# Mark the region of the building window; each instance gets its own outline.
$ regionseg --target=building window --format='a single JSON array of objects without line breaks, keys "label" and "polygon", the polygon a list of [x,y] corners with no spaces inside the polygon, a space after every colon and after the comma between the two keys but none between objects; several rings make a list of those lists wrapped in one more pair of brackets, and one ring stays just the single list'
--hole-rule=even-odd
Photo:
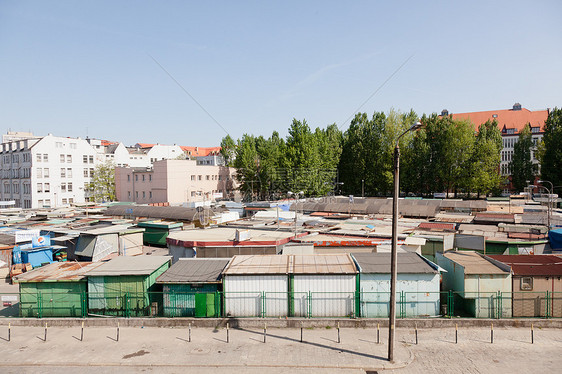
[{"label": "building window", "polygon": [[39,207],[43,207],[43,200],[38,200],[38,205]]},{"label": "building window", "polygon": [[56,148],[62,148],[63,147],[63,143],[61,142],[56,142]]},{"label": "building window", "polygon": [[130,182],[130,175],[127,175],[127,181]]},{"label": "building window", "polygon": [[142,178],[143,183],[145,180],[145,176],[143,173]]},{"label": "building window", "polygon": [[62,192],[66,192],[66,183],[61,183],[60,187],[61,191]]},{"label": "building window", "polygon": [[94,175],[94,170],[95,169],[91,168],[89,170],[89,177],[93,177]]},{"label": "building window", "polygon": [[43,173],[43,174],[45,178],[49,178],[49,170],[48,168],[44,168]]},{"label": "building window", "polygon": [[131,191],[128,191],[128,197],[130,200],[131,196]]},{"label": "building window", "polygon": [[76,149],[77,147],[76,143],[70,143],[70,148],[72,149]]},{"label": "building window", "polygon": [[531,277],[522,277],[520,280],[520,290],[528,291],[533,290],[533,278]]},{"label": "building window", "polygon": [[45,202],[44,206],[50,207],[51,203],[50,199],[46,199]]},{"label": "building window", "polygon": [[149,194],[149,198],[152,199],[152,193],[150,190]]},{"label": "building window", "polygon": [[61,168],[60,173],[61,178],[65,178],[66,176],[66,170],[65,168]]},{"label": "building window", "polygon": [[14,183],[13,186],[13,191],[15,194],[19,194],[19,185],[18,183]]},{"label": "building window", "polygon": [[138,196],[138,191],[135,191],[135,195],[137,200],[138,198],[139,194]]},{"label": "building window", "polygon": [[48,162],[48,154],[43,154],[43,162]]},{"label": "building window", "polygon": [[43,192],[43,185],[42,183],[38,183],[37,186],[37,192],[39,193]]},{"label": "building window", "polygon": [[42,168],[37,168],[37,178],[42,178]]},{"label": "building window", "polygon": [[210,176],[208,175],[206,175],[206,180],[210,180]]},{"label": "building window", "polygon": [[49,191],[50,193],[50,183],[44,183],[44,192],[48,193]]},{"label": "building window", "polygon": [[70,181],[67,185],[67,190],[68,192],[72,192],[73,191],[73,187],[71,182]]},{"label": "building window", "polygon": [[153,175],[149,174],[149,181],[152,181],[152,176]]},{"label": "building window", "polygon": [[142,193],[143,200],[144,199],[146,198],[146,194],[144,190]]},{"label": "building window", "polygon": [[195,181],[196,177],[195,175],[191,175],[191,181]]},{"label": "building window", "polygon": [[74,201],[73,198],[69,198],[69,200],[68,198],[69,204],[73,204]]},{"label": "building window", "polygon": [[66,162],[68,163],[72,163],[72,155],[67,155],[66,158]]},{"label": "building window", "polygon": [[135,181],[138,181],[138,175],[135,175]]},{"label": "building window", "polygon": [[36,160],[37,162],[41,162],[42,158],[42,155],[41,154],[37,154],[36,156]]},{"label": "building window", "polygon": [[65,205],[67,204],[67,198],[62,198],[62,204]]},{"label": "building window", "polygon": [[68,178],[72,178],[72,170],[73,169],[69,168],[67,170],[67,176]]},{"label": "building window", "polygon": [[88,177],[88,169],[84,169],[83,171],[83,175],[84,177]]},{"label": "building window", "polygon": [[88,163],[88,157],[87,155],[83,155],[83,163],[86,164]]},{"label": "building window", "polygon": [[198,175],[198,180],[201,181],[202,179],[202,175]]},{"label": "building window", "polygon": [[65,163],[65,156],[64,154],[60,154],[60,161],[61,163]]},{"label": "building window", "polygon": [[89,158],[89,163],[92,163],[90,164],[94,163],[94,159],[92,155],[90,155]]}]

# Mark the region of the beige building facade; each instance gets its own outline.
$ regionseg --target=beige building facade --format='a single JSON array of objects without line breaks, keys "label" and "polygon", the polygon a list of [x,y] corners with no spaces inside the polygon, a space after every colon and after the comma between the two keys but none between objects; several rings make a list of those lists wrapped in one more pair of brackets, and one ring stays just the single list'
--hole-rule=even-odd
[{"label": "beige building facade", "polygon": [[235,169],[222,166],[198,165],[196,160],[161,160],[154,162],[152,168],[116,167],[115,172],[116,196],[118,201],[134,202],[139,204],[166,203],[173,205],[179,205],[185,203],[201,202],[232,198],[237,187],[235,179]]}]

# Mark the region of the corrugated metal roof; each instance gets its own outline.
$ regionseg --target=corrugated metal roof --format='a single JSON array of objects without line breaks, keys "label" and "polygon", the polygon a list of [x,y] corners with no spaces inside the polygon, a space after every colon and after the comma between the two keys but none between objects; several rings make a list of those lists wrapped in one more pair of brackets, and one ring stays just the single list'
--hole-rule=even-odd
[{"label": "corrugated metal roof", "polygon": [[263,255],[241,256],[234,256],[232,260],[223,273],[226,275],[283,274],[354,274],[357,272],[353,261],[348,254],[316,254],[314,255]]},{"label": "corrugated metal roof", "polygon": [[86,273],[99,267],[102,263],[80,262],[57,262],[44,266],[43,266],[17,276],[14,280],[16,283],[35,282],[46,282],[69,281],[78,281],[86,278]]},{"label": "corrugated metal roof", "polygon": [[487,255],[491,258],[510,266],[514,275],[521,275],[525,276],[530,275],[562,276],[562,260],[560,257],[552,255]]},{"label": "corrugated metal roof", "polygon": [[443,223],[425,222],[421,222],[418,227],[419,229],[436,230],[447,230],[454,231],[455,229],[455,224],[453,223]]},{"label": "corrugated metal roof", "polygon": [[235,255],[224,271],[224,275],[238,275],[261,274],[289,274],[289,266],[290,256],[286,255]]},{"label": "corrugated metal roof", "polygon": [[354,263],[349,254],[326,254],[324,255],[316,254],[314,255],[293,255],[293,269],[292,273],[297,274],[353,274],[357,273]]},{"label": "corrugated metal roof", "polygon": [[[390,273],[391,261],[391,253],[353,253],[352,255],[359,266],[361,273],[388,274]],[[415,253],[408,252],[406,253],[397,253],[397,269],[398,273],[406,274],[407,273],[437,273],[437,270],[432,267],[423,259]]]},{"label": "corrugated metal roof", "polygon": [[463,267],[465,274],[509,274],[508,272],[503,270],[477,253],[473,251],[457,251],[453,252],[447,252],[442,255],[455,262]]},{"label": "corrugated metal roof", "polygon": [[186,221],[192,221],[198,218],[199,214],[195,208],[176,207],[166,206],[164,207],[152,206],[120,205],[115,205],[107,208],[104,214],[106,215],[121,216],[144,217]]},{"label": "corrugated metal roof", "polygon": [[105,263],[93,270],[88,272],[86,276],[108,276],[131,275],[148,275],[152,273],[171,259],[171,256],[161,256],[144,255],[140,256],[131,257],[127,256],[120,256]]},{"label": "corrugated metal roof", "polygon": [[192,259],[181,259],[177,262],[158,278],[156,282],[161,283],[214,283],[220,281],[222,272],[231,259],[213,258],[194,258]]}]

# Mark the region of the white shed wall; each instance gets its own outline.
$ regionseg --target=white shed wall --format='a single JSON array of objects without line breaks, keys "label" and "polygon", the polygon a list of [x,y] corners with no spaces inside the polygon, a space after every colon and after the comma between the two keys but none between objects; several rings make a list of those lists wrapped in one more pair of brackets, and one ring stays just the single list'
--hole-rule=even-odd
[{"label": "white shed wall", "polygon": [[[407,317],[424,316],[434,316],[439,315],[440,309],[440,289],[439,274],[398,274],[397,283],[397,292],[400,293],[404,292],[405,300],[403,306]],[[361,304],[361,317],[388,317],[389,313],[390,281],[390,274],[369,274],[361,273],[360,278]],[[397,306],[397,312],[398,314],[401,306]]]},{"label": "white shed wall", "polygon": [[[356,278],[355,274],[339,274],[335,275],[294,275],[294,304],[295,316],[305,316],[309,307],[313,317],[336,317],[349,316],[355,313],[354,296],[356,289]],[[312,297],[307,306],[307,296]]]},{"label": "white shed wall", "polygon": [[225,311],[226,315],[243,317],[260,316],[264,315],[268,317],[282,317],[288,315],[288,275],[228,275],[224,277],[224,297]]}]

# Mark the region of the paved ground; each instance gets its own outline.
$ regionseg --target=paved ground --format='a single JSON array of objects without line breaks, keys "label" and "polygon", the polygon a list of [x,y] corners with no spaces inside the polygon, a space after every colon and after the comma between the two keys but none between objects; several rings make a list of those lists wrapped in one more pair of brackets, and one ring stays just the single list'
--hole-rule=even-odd
[{"label": "paved ground", "polygon": [[[226,343],[226,331],[198,328],[192,329],[192,341],[188,342],[188,329],[170,328],[121,328],[118,342],[116,328],[98,327],[85,329],[84,341],[80,341],[80,328],[48,328],[47,342],[43,341],[45,329],[36,327],[12,327],[11,341],[7,341],[7,328],[0,326],[0,350],[2,354],[0,373],[110,373],[118,370],[121,374],[143,372],[174,373],[230,373],[234,372],[253,373],[365,373],[371,371],[395,373],[442,373],[446,372],[481,373],[555,372],[562,364],[562,329],[535,330],[535,344],[530,344],[530,330],[514,328],[494,330],[494,344],[490,344],[490,329],[459,329],[459,344],[454,344],[454,329],[419,329],[419,344],[415,346],[415,336],[412,330],[398,329],[394,365],[386,362],[387,344],[376,344],[376,329],[341,329],[341,343],[337,344],[337,329],[304,329],[304,343],[300,342],[300,329],[268,329],[267,341],[263,344],[263,330],[230,330],[230,342]],[[381,341],[386,342],[386,330],[381,330]]]}]

